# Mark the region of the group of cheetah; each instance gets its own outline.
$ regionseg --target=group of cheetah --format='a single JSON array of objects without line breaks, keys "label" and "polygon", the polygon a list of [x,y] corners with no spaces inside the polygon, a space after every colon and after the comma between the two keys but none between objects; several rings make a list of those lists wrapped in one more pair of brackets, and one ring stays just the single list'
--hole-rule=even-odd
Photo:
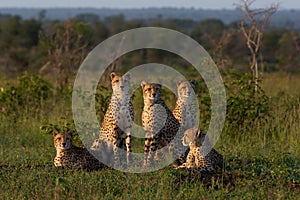
[{"label": "group of cheetah", "polygon": [[[144,81],[141,84],[143,95],[144,105],[142,115],[142,123],[145,133],[144,158],[143,163],[144,167],[150,167],[154,165],[159,156],[158,153],[162,148],[168,146],[169,153],[175,157],[179,163],[176,169],[198,169],[202,171],[208,171],[212,172],[219,168],[222,168],[223,162],[223,156],[210,146],[209,142],[204,142],[205,133],[196,127],[196,106],[194,96],[194,82],[182,81],[178,82],[177,86],[178,90],[178,98],[173,112],[169,109],[161,97],[162,85],[158,83],[148,83]],[[128,166],[132,161],[132,152],[131,148],[132,142],[131,133],[134,116],[133,106],[131,101],[129,91],[131,78],[129,73],[121,76],[113,72],[110,75],[112,88],[113,92],[110,101],[109,106],[104,117],[98,139],[96,139],[90,149],[90,151],[99,152],[106,155],[105,162],[114,167],[121,167],[125,162]],[[80,148],[72,145],[72,133],[61,133],[54,131],[54,142],[57,152],[54,162],[55,167],[71,167],[91,169],[96,169],[104,166],[85,148]],[[180,137],[179,143],[176,138]]]}]

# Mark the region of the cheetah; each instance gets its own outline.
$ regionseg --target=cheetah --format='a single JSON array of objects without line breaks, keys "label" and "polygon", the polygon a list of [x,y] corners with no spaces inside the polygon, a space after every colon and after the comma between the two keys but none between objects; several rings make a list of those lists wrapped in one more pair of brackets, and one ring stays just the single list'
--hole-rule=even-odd
[{"label": "cheetah", "polygon": [[111,83],[113,92],[111,97],[110,102],[102,123],[99,135],[99,139],[95,140],[91,148],[92,151],[97,152],[97,148],[99,147],[99,142],[106,142],[107,149],[105,153],[109,156],[106,156],[108,159],[104,161],[109,165],[116,167],[124,166],[123,162],[123,158],[126,157],[127,166],[132,161],[131,148],[131,132],[134,115],[133,106],[129,96],[130,82],[131,77],[128,73],[122,76],[118,75],[113,71],[110,75]]},{"label": "cheetah", "polygon": [[[177,90],[178,96],[175,107],[174,106],[173,113],[174,117],[177,119],[181,126],[183,130],[181,131],[189,130],[187,129],[196,127],[196,110],[197,112],[195,101],[195,95],[194,91],[195,85],[195,81],[193,80],[191,81],[178,81],[177,86]],[[173,166],[178,166],[184,163],[186,160],[189,150],[189,148],[187,148],[183,155],[180,156],[178,160],[177,159]]]},{"label": "cheetah", "polygon": [[83,169],[94,170],[98,169],[102,167],[102,164],[91,154],[89,152],[86,148],[73,146],[72,138],[74,133],[70,132],[58,132],[56,129],[53,133],[54,139],[54,145],[56,149],[56,155],[54,159],[54,163],[55,167],[73,168],[78,169]]},{"label": "cheetah", "polygon": [[[209,142],[210,141],[205,141],[205,138],[206,134],[200,129],[196,128],[192,128],[187,130],[186,130],[182,139],[182,142],[184,146],[189,146],[190,150],[188,154],[186,162],[177,168],[178,169],[182,168],[187,169],[198,169],[201,171],[211,172],[213,173],[217,169],[222,169],[223,165],[223,156],[219,153],[213,148],[211,146]],[[206,151],[210,150],[208,149],[212,149],[208,153]],[[206,152],[207,154],[208,155],[204,155]]]},{"label": "cheetah", "polygon": [[[158,83],[148,83],[144,81],[141,84],[143,92],[144,105],[142,115],[142,121],[143,127],[146,133],[145,135],[144,158],[144,166],[153,166],[154,155],[157,156],[157,150],[169,144],[180,129],[180,125],[170,110],[165,103],[161,98],[161,93],[162,85]],[[168,150],[172,152],[173,154],[172,149]]]},{"label": "cheetah", "polygon": [[194,97],[195,97],[194,89],[193,89],[195,85],[195,81],[193,79],[191,82],[187,81],[179,81],[177,84],[178,96],[175,107],[173,110],[173,114],[183,128],[185,130],[196,127],[196,106]]}]

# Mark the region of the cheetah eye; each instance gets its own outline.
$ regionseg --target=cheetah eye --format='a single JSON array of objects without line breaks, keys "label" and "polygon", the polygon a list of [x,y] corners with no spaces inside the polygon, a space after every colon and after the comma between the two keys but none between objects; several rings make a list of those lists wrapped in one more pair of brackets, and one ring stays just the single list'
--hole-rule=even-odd
[{"label": "cheetah eye", "polygon": [[60,141],[62,139],[60,137],[56,139]]},{"label": "cheetah eye", "polygon": [[151,88],[148,88],[147,91],[151,91]]},{"label": "cheetah eye", "polygon": [[120,81],[118,80],[114,81],[117,83]]}]

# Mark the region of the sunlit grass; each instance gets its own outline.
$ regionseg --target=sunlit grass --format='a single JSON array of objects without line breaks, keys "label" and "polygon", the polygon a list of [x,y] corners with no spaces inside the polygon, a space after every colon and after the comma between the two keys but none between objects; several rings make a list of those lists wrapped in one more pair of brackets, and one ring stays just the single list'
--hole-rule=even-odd
[{"label": "sunlit grass", "polygon": [[263,79],[262,86],[267,93],[268,95],[273,96],[279,93],[280,92],[286,92],[287,94],[294,95],[300,95],[300,74],[290,75],[292,74],[280,73],[276,73],[272,74],[265,74],[263,75]]},{"label": "sunlit grass", "polygon": [[[271,115],[263,122],[255,122],[252,127],[243,127],[234,130],[226,125],[220,138],[215,147],[225,158],[224,169],[211,178],[203,178],[198,172],[179,171],[175,170],[170,166],[155,172],[144,174],[125,173],[110,169],[103,169],[96,171],[67,170],[57,169],[52,165],[55,152],[52,135],[45,135],[40,133],[39,127],[44,121],[53,123],[57,123],[61,117],[71,118],[72,114],[69,106],[66,106],[63,100],[59,103],[50,103],[40,115],[31,116],[29,112],[15,122],[4,116],[0,123],[0,183],[1,199],[132,199],[300,199],[300,129],[299,90],[295,91],[300,85],[296,77],[287,78],[280,75],[267,75],[263,83],[266,91],[272,98],[271,107]],[[143,145],[143,141],[139,141],[138,145]],[[279,91],[287,93],[278,95]]]}]

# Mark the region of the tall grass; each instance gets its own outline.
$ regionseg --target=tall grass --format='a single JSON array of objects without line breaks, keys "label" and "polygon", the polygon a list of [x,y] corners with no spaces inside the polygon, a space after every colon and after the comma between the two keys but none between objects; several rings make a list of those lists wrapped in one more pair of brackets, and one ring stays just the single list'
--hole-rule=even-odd
[{"label": "tall grass", "polygon": [[[171,166],[155,172],[144,174],[137,174],[125,173],[106,168],[98,171],[66,170],[53,168],[53,160],[55,153],[52,135],[41,134],[39,128],[41,124],[46,122],[57,123],[61,117],[72,118],[70,99],[61,98],[57,95],[45,101],[40,112],[36,113],[27,111],[16,120],[11,120],[11,116],[2,115],[0,125],[0,183],[1,199],[63,199],[67,198],[74,199],[299,199],[300,195],[300,122],[300,94],[295,91],[300,91],[300,85],[296,85],[293,81],[284,81],[285,77],[281,80],[277,75],[266,77],[264,88],[271,98],[270,107],[270,115],[263,120],[254,121],[251,126],[242,126],[234,129],[227,122],[220,139],[214,147],[225,156],[224,169],[212,177],[206,177],[197,172],[173,170]],[[141,109],[137,104],[141,103],[141,97],[137,96],[134,98],[136,109]],[[281,88],[274,92],[273,87],[277,87],[277,83]],[[16,112],[22,113],[22,107]],[[137,144],[142,146],[142,141]]]}]

